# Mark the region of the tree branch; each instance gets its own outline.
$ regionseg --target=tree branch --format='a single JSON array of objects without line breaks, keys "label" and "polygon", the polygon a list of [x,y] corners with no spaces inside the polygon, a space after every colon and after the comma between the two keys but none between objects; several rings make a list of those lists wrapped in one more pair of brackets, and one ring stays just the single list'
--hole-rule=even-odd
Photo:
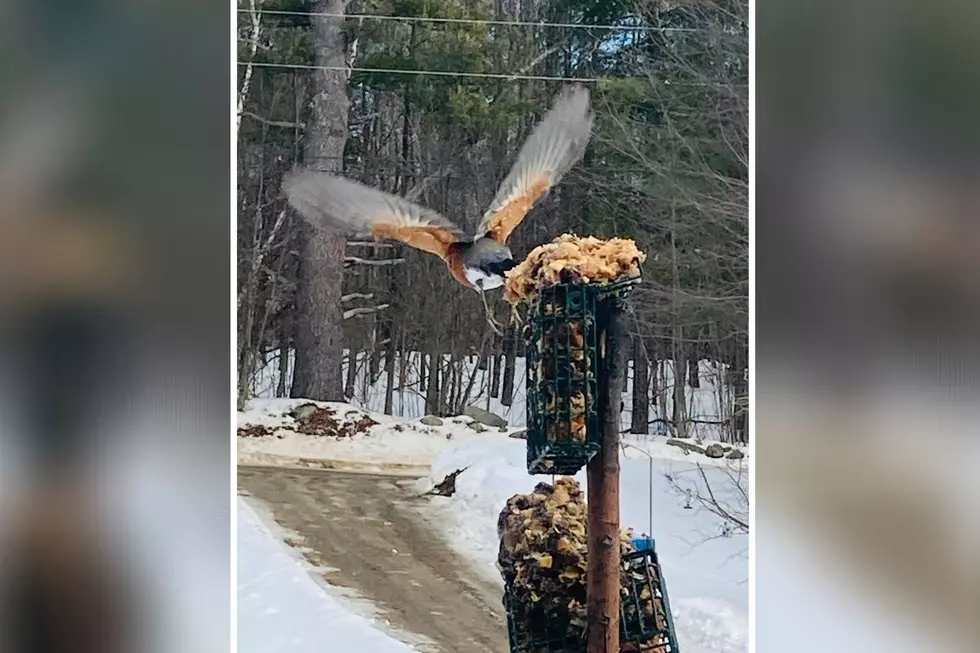
[{"label": "tree branch", "polygon": [[305,123],[300,122],[280,121],[269,119],[250,111],[245,111],[239,110],[239,124],[243,115],[254,119],[266,125],[270,126],[294,129],[294,128],[305,129]]},{"label": "tree branch", "polygon": [[369,300],[374,298],[374,293],[351,293],[341,297],[341,302],[346,302],[351,301],[355,299],[362,299]]},{"label": "tree branch", "polygon": [[350,318],[373,314],[389,307],[389,304],[383,304],[375,307],[365,308],[356,308],[350,309],[344,312],[343,317],[345,320]]},{"label": "tree branch", "polygon": [[344,258],[344,266],[349,267],[353,265],[383,266],[394,265],[404,263],[406,259],[402,258],[375,260],[366,259],[359,257],[349,256]]}]

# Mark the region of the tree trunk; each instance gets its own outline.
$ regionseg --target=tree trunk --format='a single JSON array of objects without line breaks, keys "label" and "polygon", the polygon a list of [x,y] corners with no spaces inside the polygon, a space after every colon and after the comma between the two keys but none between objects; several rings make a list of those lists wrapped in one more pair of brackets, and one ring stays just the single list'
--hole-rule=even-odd
[{"label": "tree trunk", "polygon": [[287,387],[287,381],[289,369],[289,360],[290,350],[284,336],[284,343],[280,348],[280,352],[278,364],[278,378],[275,398],[282,398],[286,397]]},{"label": "tree trunk", "polygon": [[677,437],[682,438],[688,437],[689,426],[686,409],[685,372],[687,368],[687,360],[683,345],[679,341],[681,337],[681,330],[677,329],[674,351],[673,380],[673,406],[672,421],[675,427]]},{"label": "tree trunk", "polygon": [[700,388],[699,365],[698,355],[687,360],[687,385],[692,388]]},{"label": "tree trunk", "polygon": [[[372,347],[369,362],[369,385],[372,386],[379,380],[381,373],[381,353],[382,351],[379,340],[377,327],[372,335]],[[377,321],[377,316],[374,317]]]},{"label": "tree trunk", "polygon": [[351,349],[348,355],[348,364],[346,372],[346,377],[344,389],[344,397],[348,400],[354,397],[355,391],[355,386],[357,370],[357,352]]},{"label": "tree trunk", "polygon": [[394,335],[389,331],[389,338],[386,345],[385,362],[385,374],[386,378],[384,408],[384,414],[389,415],[393,415],[393,396],[395,376],[395,357],[396,351]]},{"label": "tree trunk", "polygon": [[[292,396],[321,400],[342,400],[343,313],[340,300],[343,281],[344,236],[306,228],[303,239],[298,291],[298,327]],[[311,70],[312,96],[306,132],[305,154],[306,164],[312,168],[334,172],[342,172],[342,160],[347,133],[348,100],[346,74],[341,70]],[[342,29],[343,19],[321,17],[310,22],[315,65],[343,68],[346,52]],[[343,14],[344,0],[316,0],[310,4],[310,11],[331,14]]]},{"label": "tree trunk", "polygon": [[516,340],[513,328],[509,328],[506,333],[504,340],[504,353],[505,361],[503,373],[503,384],[501,400],[501,404],[508,407],[512,405],[513,399],[516,358]]},{"label": "tree trunk", "polygon": [[749,386],[746,374],[747,369],[743,350],[739,349],[735,356],[736,363],[733,367],[734,372],[732,382],[734,401],[733,418],[733,435],[740,443],[748,443],[749,437],[749,415],[750,405],[748,401]]},{"label": "tree trunk", "polygon": [[500,394],[500,373],[501,369],[500,360],[501,358],[499,354],[493,353],[490,359],[489,373],[490,377],[490,383],[489,396],[492,398],[499,398]]},{"label": "tree trunk", "polygon": [[454,406],[456,401],[458,392],[457,373],[457,361],[454,354],[451,354],[450,360],[441,390],[440,395],[440,410],[447,412],[449,407]]},{"label": "tree trunk", "polygon": [[633,353],[633,375],[632,398],[631,426],[630,433],[635,434],[647,434],[649,419],[649,367],[647,357],[641,338],[637,336],[634,340]]},{"label": "tree trunk", "polygon": [[[648,361],[648,396],[651,398],[652,406],[656,412],[658,408],[657,404],[660,393],[660,384],[659,363],[657,356],[656,339],[649,340],[650,348],[647,353],[650,358]],[[662,416],[662,412],[658,414]]]},{"label": "tree trunk", "polygon": [[433,351],[429,357],[428,376],[426,388],[426,404],[425,408],[427,414],[438,415],[439,411],[439,404],[440,396],[439,389],[440,356],[437,352]]}]

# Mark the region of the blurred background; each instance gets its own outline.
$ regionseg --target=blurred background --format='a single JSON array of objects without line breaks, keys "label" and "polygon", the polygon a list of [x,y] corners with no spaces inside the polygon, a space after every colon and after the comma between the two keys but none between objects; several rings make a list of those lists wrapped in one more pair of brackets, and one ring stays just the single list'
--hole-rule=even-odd
[{"label": "blurred background", "polygon": [[974,2],[917,2],[762,0],[756,5],[756,366],[755,370],[756,466],[756,621],[758,651],[980,651],[980,414],[976,365],[980,319],[980,147],[980,69],[976,35],[980,6]]},{"label": "blurred background", "polygon": [[229,650],[230,330],[230,19],[228,6],[176,1],[75,0],[68,2],[32,0],[0,4],[0,330],[0,651],[225,651]]}]

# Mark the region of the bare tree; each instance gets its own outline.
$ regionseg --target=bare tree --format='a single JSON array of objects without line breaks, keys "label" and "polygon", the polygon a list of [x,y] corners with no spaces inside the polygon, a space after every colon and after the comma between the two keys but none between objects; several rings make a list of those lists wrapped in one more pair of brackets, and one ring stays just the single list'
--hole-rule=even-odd
[{"label": "bare tree", "polygon": [[649,427],[649,366],[646,352],[640,337],[635,337],[633,349],[633,373],[632,396],[631,426],[630,433],[647,435]]},{"label": "bare tree", "polygon": [[[343,291],[345,240],[344,236],[306,227],[300,271],[297,314],[298,328],[292,396],[321,400],[343,401],[342,361],[344,332],[341,299]],[[342,173],[342,159],[348,131],[347,77],[342,70],[312,70],[312,93],[310,117],[306,128],[305,157],[308,167]],[[347,61],[342,19],[320,16],[310,23],[315,63],[320,66],[343,67]],[[313,13],[343,14],[345,6],[344,0],[314,0],[310,8]]]},{"label": "bare tree", "polygon": [[249,57],[243,77],[242,84],[239,91],[237,106],[236,128],[240,129],[246,99],[247,99],[254,70],[253,62],[258,48],[261,22],[261,14],[256,7],[256,0],[249,0],[250,33],[249,38]]},{"label": "bare tree", "polygon": [[725,476],[721,479],[710,480],[703,466],[698,463],[694,469],[664,474],[668,484],[677,496],[682,498],[688,508],[706,510],[720,519],[718,532],[705,534],[705,539],[738,535],[748,535],[750,522],[749,517],[750,506],[748,488],[748,473],[746,465],[740,461],[736,461],[727,466],[718,468]]}]

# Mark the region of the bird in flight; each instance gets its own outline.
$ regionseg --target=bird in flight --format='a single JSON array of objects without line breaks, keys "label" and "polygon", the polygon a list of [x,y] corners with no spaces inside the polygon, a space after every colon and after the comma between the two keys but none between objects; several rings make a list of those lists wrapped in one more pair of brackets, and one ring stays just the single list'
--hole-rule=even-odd
[{"label": "bird in flight", "polygon": [[507,243],[509,237],[533,207],[584,154],[593,123],[588,90],[582,86],[569,86],[563,90],[523,145],[511,170],[502,183],[473,236],[468,236],[451,221],[437,212],[417,205],[407,200],[328,173],[302,169],[287,174],[282,184],[290,204],[311,224],[340,231],[396,240],[438,256],[445,261],[452,276],[461,284],[482,293],[503,286],[505,272],[516,265]]}]

